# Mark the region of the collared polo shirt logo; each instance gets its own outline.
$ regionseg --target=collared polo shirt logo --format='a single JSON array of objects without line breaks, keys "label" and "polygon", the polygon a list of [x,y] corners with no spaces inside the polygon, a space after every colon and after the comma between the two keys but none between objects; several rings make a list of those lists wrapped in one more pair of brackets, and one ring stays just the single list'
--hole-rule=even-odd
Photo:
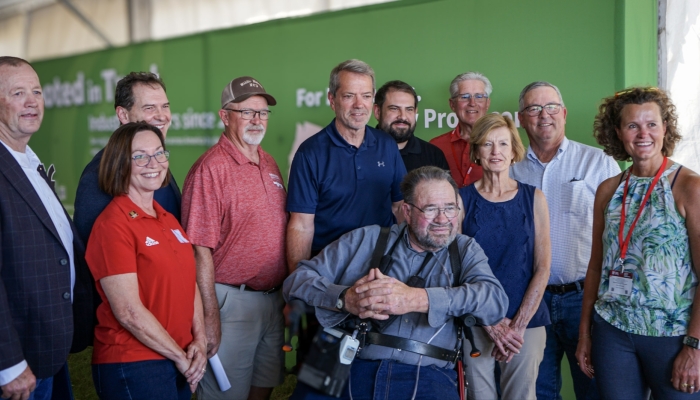
[{"label": "collared polo shirt logo", "polygon": [[280,177],[275,174],[271,173],[269,173],[269,175],[272,179],[275,186],[281,189],[284,189],[284,187],[282,183],[278,181],[280,181]]},{"label": "collared polo shirt logo", "polygon": [[159,243],[159,242],[147,236],[146,239],[145,244],[150,247],[151,246],[158,245]]},{"label": "collared polo shirt logo", "polygon": [[378,167],[384,167],[385,165],[386,164],[382,161],[378,161]]}]

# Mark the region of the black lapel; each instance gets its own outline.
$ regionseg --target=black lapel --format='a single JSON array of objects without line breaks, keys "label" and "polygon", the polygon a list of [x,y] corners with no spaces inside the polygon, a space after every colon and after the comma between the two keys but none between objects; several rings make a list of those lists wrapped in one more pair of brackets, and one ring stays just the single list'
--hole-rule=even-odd
[{"label": "black lapel", "polygon": [[49,215],[42,202],[28,178],[12,154],[6,149],[4,145],[0,145],[0,172],[6,177],[8,181],[23,198],[29,206],[46,227],[57,239],[62,244],[60,237]]}]

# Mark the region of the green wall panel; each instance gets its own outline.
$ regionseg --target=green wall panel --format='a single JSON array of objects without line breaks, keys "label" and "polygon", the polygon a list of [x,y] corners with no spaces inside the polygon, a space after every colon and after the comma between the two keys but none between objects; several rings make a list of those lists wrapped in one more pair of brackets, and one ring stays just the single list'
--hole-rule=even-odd
[{"label": "green wall panel", "polygon": [[171,168],[180,184],[194,161],[222,133],[217,113],[222,87],[235,76],[254,75],[277,100],[262,147],[274,156],[283,172],[289,170],[288,159],[299,125],[327,125],[334,115],[325,102],[329,71],[338,63],[349,58],[359,58],[371,64],[377,74],[377,86],[391,79],[402,79],[413,85],[421,97],[417,135],[427,139],[450,130],[448,84],[456,74],[474,69],[487,75],[494,85],[490,111],[516,113],[519,90],[533,80],[547,80],[559,86],[568,109],[567,136],[592,145],[592,121],[601,98],[630,83],[650,82],[656,75],[656,2],[652,0],[523,1],[501,0],[406,0],[385,4],[204,33],[176,39],[146,43],[35,63],[47,97],[47,112],[41,129],[29,143],[46,164],[55,164],[60,197],[68,207],[72,205],[80,173],[95,152],[103,146],[115,123],[112,92],[116,77],[135,70],[156,70],[165,81],[174,119],[168,134],[168,146],[172,153]]}]

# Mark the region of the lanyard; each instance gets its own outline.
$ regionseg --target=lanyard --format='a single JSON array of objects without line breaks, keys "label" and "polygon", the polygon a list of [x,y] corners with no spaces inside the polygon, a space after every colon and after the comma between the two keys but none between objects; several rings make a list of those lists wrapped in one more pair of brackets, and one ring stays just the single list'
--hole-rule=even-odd
[{"label": "lanyard", "polygon": [[[462,163],[462,157],[458,157],[458,156],[452,143],[450,143],[454,159],[457,167],[459,171],[462,176],[462,186],[465,186],[469,178],[469,173],[470,173],[472,169],[471,164],[466,173],[463,172],[461,167]],[[456,135],[457,133],[456,127],[452,132],[452,135]]]},{"label": "lanyard", "polygon": [[625,183],[623,195],[623,200],[621,209],[619,233],[620,253],[619,263],[624,268],[623,264],[625,259],[632,233],[641,214],[655,187],[664,171],[667,164],[667,157],[664,157],[662,164],[651,183],[638,210],[637,214],[630,227],[625,239],[623,241],[623,231],[625,223],[625,202],[627,197],[629,181],[631,173],[631,168],[628,174]]}]

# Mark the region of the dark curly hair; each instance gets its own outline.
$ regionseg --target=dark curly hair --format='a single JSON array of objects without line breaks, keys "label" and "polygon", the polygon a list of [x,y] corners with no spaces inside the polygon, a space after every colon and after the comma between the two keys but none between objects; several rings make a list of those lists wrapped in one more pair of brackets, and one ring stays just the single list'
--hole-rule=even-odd
[{"label": "dark curly hair", "polygon": [[641,105],[645,103],[654,102],[659,106],[662,119],[666,124],[666,131],[663,142],[662,154],[667,157],[672,155],[676,144],[680,141],[681,137],[677,125],[676,109],[666,92],[658,88],[652,87],[634,87],[622,91],[604,99],[599,107],[599,111],[594,122],[594,136],[598,144],[602,146],[605,153],[611,156],[618,161],[628,161],[632,158],[626,151],[622,142],[617,136],[616,128],[620,128],[622,110],[626,105],[633,104]]}]

